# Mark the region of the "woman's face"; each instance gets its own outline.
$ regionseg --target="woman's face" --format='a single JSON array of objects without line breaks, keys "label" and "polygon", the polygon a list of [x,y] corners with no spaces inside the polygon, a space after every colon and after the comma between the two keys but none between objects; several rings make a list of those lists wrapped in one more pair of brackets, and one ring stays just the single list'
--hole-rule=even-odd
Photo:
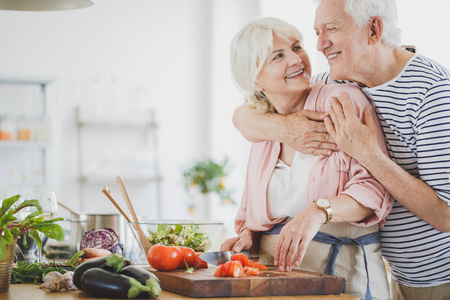
[{"label": "woman's face", "polygon": [[257,90],[264,93],[276,109],[281,114],[286,114],[301,110],[303,105],[300,108],[299,106],[304,98],[303,95],[304,92],[309,92],[311,73],[311,68],[309,58],[306,52],[301,46],[299,41],[288,42],[274,35],[273,40],[273,52],[270,53],[255,83]]}]

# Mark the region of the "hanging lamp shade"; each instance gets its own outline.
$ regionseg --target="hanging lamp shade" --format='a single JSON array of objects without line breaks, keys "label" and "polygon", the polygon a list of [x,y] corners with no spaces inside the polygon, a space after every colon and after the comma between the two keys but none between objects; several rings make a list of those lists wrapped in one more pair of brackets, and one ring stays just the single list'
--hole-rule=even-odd
[{"label": "hanging lamp shade", "polygon": [[0,10],[7,10],[30,11],[44,11],[63,10],[67,10],[83,8],[93,5],[93,1],[89,0],[0,0]]}]

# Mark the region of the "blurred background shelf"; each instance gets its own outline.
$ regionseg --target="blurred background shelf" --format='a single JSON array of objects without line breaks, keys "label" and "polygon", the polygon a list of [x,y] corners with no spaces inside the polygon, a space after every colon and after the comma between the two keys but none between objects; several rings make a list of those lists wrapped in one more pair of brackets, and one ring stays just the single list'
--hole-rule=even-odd
[{"label": "blurred background shelf", "polygon": [[159,127],[156,123],[152,122],[147,122],[143,123],[139,122],[133,122],[129,121],[129,122],[120,121],[114,122],[115,121],[95,120],[79,120],[78,122],[78,126],[81,127],[92,127],[105,128],[103,129],[110,128],[126,128],[138,130],[155,130]]},{"label": "blurred background shelf", "polygon": [[101,193],[103,186],[107,185],[113,190],[117,187],[116,176],[120,176],[124,182],[136,208],[140,215],[159,219],[162,215],[161,196],[161,184],[163,179],[159,169],[158,140],[157,135],[158,129],[153,110],[149,109],[126,108],[120,109],[112,106],[101,110],[93,111],[86,107],[77,107],[76,114],[78,145],[78,160],[81,210],[96,212],[108,209],[115,209]]},{"label": "blurred background shelf", "polygon": [[4,141],[0,140],[0,149],[10,150],[21,150],[21,149],[25,150],[29,149],[30,150],[36,149],[45,150],[47,149],[52,145],[48,142],[41,142],[21,141]]},{"label": "blurred background shelf", "polygon": [[58,146],[57,140],[59,133],[55,125],[55,112],[57,108],[55,83],[48,80],[35,80],[2,78],[0,82],[0,163],[2,167],[0,171],[0,199],[15,194],[20,194],[24,196],[26,192],[32,189],[51,189],[58,190],[58,167],[59,156],[54,149]]}]

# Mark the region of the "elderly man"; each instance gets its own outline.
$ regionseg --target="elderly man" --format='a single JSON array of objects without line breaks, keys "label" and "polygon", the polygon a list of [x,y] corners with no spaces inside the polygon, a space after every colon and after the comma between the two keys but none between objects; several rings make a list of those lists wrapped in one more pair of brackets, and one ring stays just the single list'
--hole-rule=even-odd
[{"label": "elderly man", "polygon": [[[321,0],[317,8],[314,27],[318,37],[317,48],[328,59],[331,79],[340,81],[347,80],[359,85],[370,100],[381,122],[385,136],[390,158],[383,155],[377,144],[375,129],[369,111],[365,111],[365,124],[360,122],[344,94],[337,99],[330,99],[332,110],[323,114],[304,111],[288,116],[273,114],[259,114],[243,105],[235,111],[234,124],[249,141],[257,141],[269,139],[287,143],[301,152],[318,155],[329,155],[330,151],[340,149],[359,161],[396,199],[386,224],[381,230],[382,253],[390,264],[392,275],[392,295],[394,299],[450,299],[450,192],[450,74],[444,67],[422,55],[410,52],[400,47],[399,31],[396,26],[397,12],[394,0]],[[280,260],[288,254],[282,253]]]}]

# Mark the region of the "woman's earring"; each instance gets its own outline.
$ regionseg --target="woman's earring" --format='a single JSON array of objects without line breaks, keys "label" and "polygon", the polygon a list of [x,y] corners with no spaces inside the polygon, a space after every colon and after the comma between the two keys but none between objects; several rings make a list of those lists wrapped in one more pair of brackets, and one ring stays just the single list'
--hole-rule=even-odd
[{"label": "woman's earring", "polygon": [[262,98],[267,98],[263,91],[258,91]]}]

